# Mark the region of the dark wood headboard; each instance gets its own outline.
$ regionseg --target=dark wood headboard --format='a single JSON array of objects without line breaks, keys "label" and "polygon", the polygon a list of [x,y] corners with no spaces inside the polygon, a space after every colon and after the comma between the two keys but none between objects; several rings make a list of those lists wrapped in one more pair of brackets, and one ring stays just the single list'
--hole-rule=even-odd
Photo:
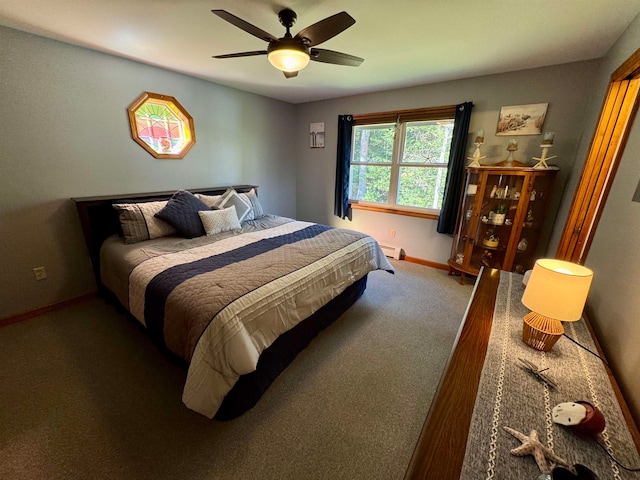
[{"label": "dark wood headboard", "polygon": [[[95,279],[100,293],[104,292],[100,277],[100,267],[99,256],[100,248],[104,240],[115,233],[122,234],[117,211],[111,206],[115,203],[127,203],[166,200],[170,198],[177,190],[172,191],[126,194],[107,196],[81,197],[70,199],[75,202],[87,247],[90,257]],[[206,188],[188,189],[191,193],[199,193],[207,195],[219,195],[227,191],[228,186]],[[258,187],[253,185],[238,185],[231,187],[240,193],[245,193],[253,189],[257,191]]]}]

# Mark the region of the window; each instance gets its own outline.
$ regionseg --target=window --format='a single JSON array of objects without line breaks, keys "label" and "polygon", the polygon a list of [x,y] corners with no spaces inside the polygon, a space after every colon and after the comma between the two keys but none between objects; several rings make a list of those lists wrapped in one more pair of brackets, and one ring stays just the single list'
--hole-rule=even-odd
[{"label": "window", "polygon": [[438,214],[441,209],[449,159],[456,106],[355,116],[354,123],[349,192],[350,201],[354,204],[411,212]]},{"label": "window", "polygon": [[174,97],[145,92],[128,109],[132,138],[141,146],[156,158],[169,159],[182,159],[189,150],[195,143],[195,136],[193,120],[189,114],[177,101]]}]

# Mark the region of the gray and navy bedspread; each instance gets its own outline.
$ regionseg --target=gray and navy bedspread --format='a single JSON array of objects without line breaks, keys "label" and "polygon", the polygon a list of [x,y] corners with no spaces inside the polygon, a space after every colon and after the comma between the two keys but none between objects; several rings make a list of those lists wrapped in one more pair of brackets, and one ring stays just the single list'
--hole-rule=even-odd
[{"label": "gray and navy bedspread", "polygon": [[255,371],[260,353],[272,344],[277,337],[308,317],[366,274],[377,269],[394,271],[374,239],[362,233],[274,216],[267,216],[253,222],[246,222],[241,230],[192,239],[166,237],[126,246],[116,235],[106,240],[101,252],[102,281],[150,332],[153,338],[189,364],[182,401],[190,408],[210,418],[214,416],[225,396],[240,376]]}]

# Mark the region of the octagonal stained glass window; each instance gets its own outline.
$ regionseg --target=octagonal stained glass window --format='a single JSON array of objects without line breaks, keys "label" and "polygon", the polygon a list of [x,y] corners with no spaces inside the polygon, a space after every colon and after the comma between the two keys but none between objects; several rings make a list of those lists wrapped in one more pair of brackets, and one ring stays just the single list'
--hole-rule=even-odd
[{"label": "octagonal stained glass window", "polygon": [[156,158],[163,159],[182,159],[195,143],[195,135],[193,119],[174,97],[145,92],[128,108],[129,120],[133,139],[152,155]]}]

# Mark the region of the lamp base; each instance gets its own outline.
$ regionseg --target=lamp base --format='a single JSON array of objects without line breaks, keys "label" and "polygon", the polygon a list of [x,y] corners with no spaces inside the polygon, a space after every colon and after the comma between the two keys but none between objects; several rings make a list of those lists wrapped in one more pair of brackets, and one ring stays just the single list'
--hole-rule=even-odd
[{"label": "lamp base", "polygon": [[564,329],[560,321],[539,314],[532,311],[523,318],[523,342],[534,349],[547,352],[550,351],[559,338],[563,335]]}]

